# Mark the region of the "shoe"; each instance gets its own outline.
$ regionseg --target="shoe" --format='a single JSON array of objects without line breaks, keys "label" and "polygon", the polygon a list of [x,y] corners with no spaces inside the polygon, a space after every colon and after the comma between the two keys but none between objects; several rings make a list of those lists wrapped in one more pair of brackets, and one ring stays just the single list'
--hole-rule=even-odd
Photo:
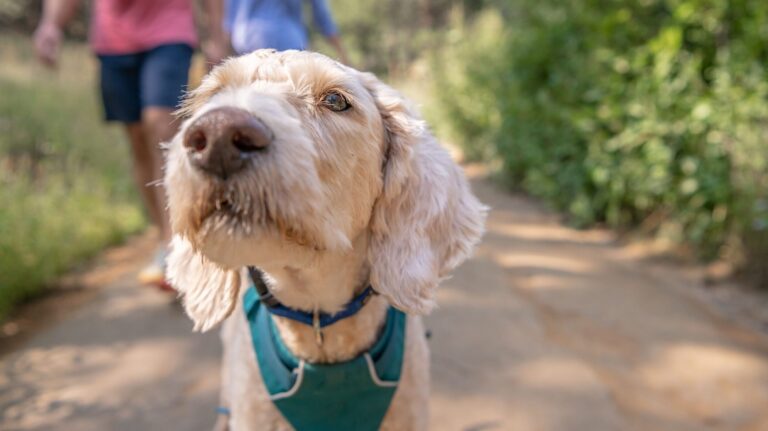
[{"label": "shoe", "polygon": [[171,291],[175,291],[166,279],[165,275],[167,251],[164,247],[160,247],[157,251],[151,263],[145,267],[139,272],[138,277],[139,282],[145,285],[149,285],[154,286],[162,290]]}]

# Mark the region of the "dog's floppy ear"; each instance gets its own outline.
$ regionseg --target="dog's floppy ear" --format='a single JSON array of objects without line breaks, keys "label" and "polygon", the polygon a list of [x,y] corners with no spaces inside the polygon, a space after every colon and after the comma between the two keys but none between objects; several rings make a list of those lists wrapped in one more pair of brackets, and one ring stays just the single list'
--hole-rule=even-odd
[{"label": "dog's floppy ear", "polygon": [[385,159],[383,169],[383,190],[374,207],[371,223],[371,244],[369,251],[372,285],[396,307],[411,313],[425,314],[435,306],[433,296],[437,285],[450,271],[468,258],[482,234],[487,208],[478,201],[472,193],[462,171],[427,129],[424,123],[399,94],[369,74],[363,74],[363,81],[375,99],[385,127]]},{"label": "dog's floppy ear", "polygon": [[190,242],[176,234],[171,243],[171,251],[167,259],[167,276],[172,285],[183,295],[183,303],[186,311],[195,323],[195,330],[202,331],[207,331],[230,315],[236,304],[240,286],[240,272],[236,270],[224,269],[195,250]]}]

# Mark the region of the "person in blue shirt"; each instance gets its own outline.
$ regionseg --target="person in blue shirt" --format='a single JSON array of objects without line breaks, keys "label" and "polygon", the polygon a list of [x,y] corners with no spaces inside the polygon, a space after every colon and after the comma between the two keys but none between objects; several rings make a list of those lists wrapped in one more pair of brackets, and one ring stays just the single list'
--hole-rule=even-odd
[{"label": "person in blue shirt", "polygon": [[337,52],[340,60],[344,63],[348,63],[346,53],[341,43],[336,26],[326,0],[226,0],[224,27],[230,33],[232,47],[237,54],[245,54],[257,49],[270,48],[282,51],[291,49],[304,50],[309,46],[309,35],[303,19],[303,7],[305,1],[310,1],[314,23],[318,29]]}]

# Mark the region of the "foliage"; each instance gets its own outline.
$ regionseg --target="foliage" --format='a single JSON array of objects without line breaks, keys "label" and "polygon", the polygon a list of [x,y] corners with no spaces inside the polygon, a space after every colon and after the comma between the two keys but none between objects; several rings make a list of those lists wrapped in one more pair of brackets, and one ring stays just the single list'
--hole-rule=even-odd
[{"label": "foliage", "polygon": [[[470,17],[485,4],[491,2],[488,0],[328,0],[339,28],[344,42],[351,53],[351,61],[356,67],[382,75],[386,74],[397,78],[406,74],[410,65],[430,51],[436,48],[437,38],[450,20],[452,11],[458,8],[466,11],[465,16]],[[325,52],[329,52],[316,36],[313,45]]]},{"label": "foliage", "polygon": [[94,72],[90,58],[82,48],[68,49],[63,58],[64,62],[55,75],[35,66],[28,42],[6,36],[0,44],[3,68],[0,73],[0,202],[4,203],[0,208],[0,319],[17,302],[37,293],[56,276],[97,252],[106,245],[120,241],[126,234],[137,231],[144,223],[133,191],[126,145],[119,130],[105,128],[100,119],[101,115],[94,92]]},{"label": "foliage", "polygon": [[[43,4],[43,0],[0,0],[0,29],[7,32],[9,30],[26,34],[31,34],[37,25],[42,14]],[[65,30],[69,37],[79,40],[85,40],[87,35],[88,26],[87,19],[89,12],[89,7],[93,0],[88,1],[81,1],[82,5],[77,10],[73,18]]]},{"label": "foliage", "polygon": [[750,237],[768,225],[766,155],[768,148],[768,83],[768,12],[758,0],[645,0],[634,2],[603,0],[572,2],[540,0],[520,3],[515,9],[489,10],[470,26],[458,26],[437,66],[443,118],[471,157],[502,157],[506,174],[521,186],[567,212],[574,224],[583,226],[601,221],[620,228],[641,224],[675,240],[696,245],[704,257],[713,256],[732,236]]}]

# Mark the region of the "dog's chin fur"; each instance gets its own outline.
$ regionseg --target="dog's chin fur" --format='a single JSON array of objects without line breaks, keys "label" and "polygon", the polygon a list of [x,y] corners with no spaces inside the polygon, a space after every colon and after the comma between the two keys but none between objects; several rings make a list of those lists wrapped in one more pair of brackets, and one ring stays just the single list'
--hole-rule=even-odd
[{"label": "dog's chin fur", "polygon": [[[318,251],[318,247],[307,244],[301,244],[282,233],[275,227],[263,227],[243,229],[239,227],[230,228],[224,223],[223,227],[204,229],[197,235],[195,248],[209,259],[224,268],[242,268],[257,263],[262,266],[270,266],[296,264],[296,256],[304,255],[314,251]],[[221,222],[211,222],[217,224]]]},{"label": "dog's chin fur", "polygon": [[[349,241],[345,233],[331,223],[329,219],[317,213],[324,207],[314,204],[310,205],[304,204],[294,205],[273,196],[279,192],[267,186],[270,182],[256,174],[247,172],[235,176],[227,182],[201,177],[196,192],[190,193],[187,200],[181,203],[187,206],[178,208],[172,212],[177,215],[175,224],[176,230],[190,238],[194,244],[204,244],[210,236],[215,239],[220,237],[237,239],[247,237],[258,239],[264,236],[279,236],[286,242],[318,249],[345,250],[349,245]],[[259,165],[250,169],[262,169]],[[318,196],[310,196],[315,199],[323,199]],[[193,174],[192,179],[198,180]]]},{"label": "dog's chin fur", "polygon": [[350,242],[345,233],[329,227],[322,233],[308,233],[301,224],[278,218],[263,208],[278,208],[277,204],[259,202],[256,198],[242,199],[247,201],[243,205],[237,198],[237,193],[214,193],[208,199],[201,202],[215,202],[195,211],[190,211],[191,214],[207,214],[200,220],[194,220],[185,234],[194,249],[213,262],[224,268],[236,269],[251,265],[270,267],[282,265],[300,266],[297,258],[301,256],[325,252],[336,253],[344,253],[350,250]]}]

